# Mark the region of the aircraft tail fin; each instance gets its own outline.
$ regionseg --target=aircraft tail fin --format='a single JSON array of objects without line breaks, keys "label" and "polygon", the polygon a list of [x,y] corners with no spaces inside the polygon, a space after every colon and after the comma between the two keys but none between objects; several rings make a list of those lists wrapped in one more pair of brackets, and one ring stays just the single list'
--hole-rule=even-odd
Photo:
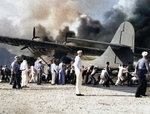
[{"label": "aircraft tail fin", "polygon": [[113,38],[111,42],[111,43],[123,45],[128,46],[130,46],[133,52],[134,52],[134,29],[131,23],[127,22],[123,22],[118,29]]},{"label": "aircraft tail fin", "polygon": [[100,58],[97,59],[91,62],[92,64],[100,66],[103,68],[104,68],[107,61],[109,61],[111,65],[112,69],[114,66],[114,68],[118,67],[118,64],[128,64],[129,62],[133,63],[133,59],[134,45],[134,29],[132,25],[128,22],[123,22],[118,29],[111,42],[113,44],[117,44],[126,46],[128,47],[125,47],[121,46],[123,47],[112,46],[110,45],[100,57]]}]

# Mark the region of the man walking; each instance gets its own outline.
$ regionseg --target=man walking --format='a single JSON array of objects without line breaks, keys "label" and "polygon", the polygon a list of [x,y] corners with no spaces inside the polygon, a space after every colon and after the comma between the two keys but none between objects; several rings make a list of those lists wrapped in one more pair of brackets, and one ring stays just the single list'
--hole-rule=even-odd
[{"label": "man walking", "polygon": [[149,71],[149,67],[148,60],[146,58],[148,54],[149,53],[145,51],[143,52],[142,53],[143,58],[140,59],[137,64],[136,68],[137,74],[138,72],[139,81],[137,90],[135,94],[136,99],[137,98],[142,97],[140,95],[144,96],[148,96],[144,93],[146,93],[147,85],[146,77],[145,73],[146,75]]},{"label": "man walking", "polygon": [[14,83],[12,88],[15,89],[16,89],[16,85],[18,85],[18,89],[21,89],[21,83],[20,85],[21,78],[20,69],[20,65],[18,63],[18,58],[20,57],[16,56],[15,57],[15,61],[13,65],[13,71],[14,79]]},{"label": "man walking", "polygon": [[81,58],[80,58],[82,55],[82,50],[78,50],[80,51],[77,51],[78,56],[76,56],[74,64],[76,77],[76,95],[79,96],[83,96],[83,94],[81,94],[81,90],[82,80],[82,73],[83,69],[82,71],[82,65]]}]

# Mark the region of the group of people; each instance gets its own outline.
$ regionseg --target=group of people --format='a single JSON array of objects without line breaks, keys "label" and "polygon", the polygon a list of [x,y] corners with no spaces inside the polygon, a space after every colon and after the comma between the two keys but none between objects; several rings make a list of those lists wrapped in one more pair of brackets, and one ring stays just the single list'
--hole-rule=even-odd
[{"label": "group of people", "polygon": [[5,66],[0,66],[0,73],[2,77],[1,76],[0,83],[3,79],[4,80],[6,81],[4,82],[9,81],[10,73],[11,75],[10,70],[7,66],[8,65],[3,65]]},{"label": "group of people", "polygon": [[[52,60],[47,64],[43,64],[43,63],[42,59],[38,58],[36,62],[35,60],[34,66],[31,66],[29,70],[27,61],[24,59],[20,65],[18,63],[18,56],[15,56],[14,60],[11,65],[11,70],[8,69],[6,65],[4,67],[0,67],[1,71],[2,78],[0,81],[3,80],[7,81],[6,80],[10,81],[10,84],[14,84],[12,88],[16,88],[20,89],[24,87],[28,87],[28,83],[31,82],[37,82],[37,85],[41,85],[41,83],[43,79],[47,82],[51,82],[51,85],[60,84],[65,85],[63,84],[69,83],[76,84],[76,95],[78,96],[82,96],[81,91],[81,85],[86,84],[90,84],[93,82],[94,85],[98,84],[102,84],[104,86],[109,87],[109,84],[117,86],[120,84],[121,86],[127,79],[127,82],[128,86],[132,86],[133,82],[133,81],[138,80],[138,87],[136,92],[135,97],[141,97],[141,95],[146,96],[145,92],[146,92],[147,85],[146,76],[145,74],[149,72],[149,65],[147,60],[146,57],[148,55],[147,51],[142,53],[143,58],[139,60],[137,65],[134,68],[130,61],[128,65],[119,65],[118,78],[115,84],[114,82],[113,82],[111,77],[112,75],[111,69],[109,65],[111,63],[107,62],[105,67],[102,71],[98,69],[100,68],[93,66],[95,65],[91,65],[87,68],[84,68],[81,61],[82,51],[83,50],[80,50],[76,53],[78,54],[73,61],[73,58],[69,64],[65,64],[65,61],[58,62],[60,61],[58,59]],[[11,78],[8,77],[11,76]],[[134,78],[136,79],[131,79]]]}]

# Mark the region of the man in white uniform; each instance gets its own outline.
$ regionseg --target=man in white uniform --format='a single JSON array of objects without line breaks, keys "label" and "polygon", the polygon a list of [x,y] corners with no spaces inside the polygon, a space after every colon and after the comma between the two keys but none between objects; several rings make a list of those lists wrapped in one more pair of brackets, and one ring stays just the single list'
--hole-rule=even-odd
[{"label": "man in white uniform", "polygon": [[124,65],[122,66],[121,64],[119,67],[118,78],[118,79],[115,84],[117,86],[118,86],[120,81],[123,81],[125,77],[124,78],[123,73],[126,73],[127,71],[127,70]]},{"label": "man in white uniform", "polygon": [[51,70],[52,78],[51,85],[55,85],[56,78],[57,68],[55,62],[53,60],[53,63],[51,65]]},{"label": "man in white uniform", "polygon": [[28,64],[26,60],[24,59],[20,66],[20,69],[22,73],[21,72],[22,80],[22,87],[29,87],[27,86],[28,84],[28,77],[29,79],[28,74],[28,70],[29,70],[28,68]]},{"label": "man in white uniform", "polygon": [[83,94],[81,94],[81,90],[82,80],[82,70],[83,72],[81,58],[80,58],[82,55],[82,50],[78,50],[80,51],[77,51],[78,56],[76,56],[74,64],[76,77],[76,95],[79,96],[83,96]]}]

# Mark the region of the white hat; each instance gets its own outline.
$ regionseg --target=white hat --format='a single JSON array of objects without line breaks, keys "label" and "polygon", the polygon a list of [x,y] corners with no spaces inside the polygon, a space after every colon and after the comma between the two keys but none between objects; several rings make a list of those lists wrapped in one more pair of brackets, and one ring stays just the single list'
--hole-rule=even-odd
[{"label": "white hat", "polygon": [[39,61],[40,62],[42,62],[41,58]]},{"label": "white hat", "polygon": [[148,55],[148,52],[144,51],[143,53],[142,51],[142,56],[144,57]]},{"label": "white hat", "polygon": [[17,56],[14,57],[15,59],[20,57]]},{"label": "white hat", "polygon": [[77,53],[77,54],[82,53],[82,50],[78,50]]}]

